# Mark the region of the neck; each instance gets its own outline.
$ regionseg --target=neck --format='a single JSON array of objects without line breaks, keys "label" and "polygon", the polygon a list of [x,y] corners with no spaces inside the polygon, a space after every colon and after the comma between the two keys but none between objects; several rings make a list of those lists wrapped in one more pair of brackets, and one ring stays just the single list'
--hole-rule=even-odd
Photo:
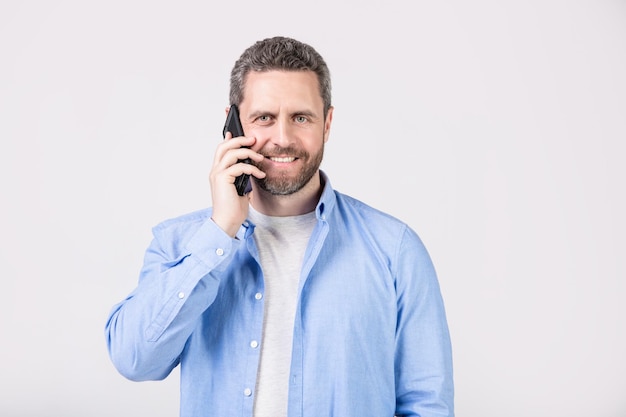
[{"label": "neck", "polygon": [[321,176],[319,170],[302,189],[295,193],[288,195],[273,195],[260,189],[254,183],[251,195],[250,204],[259,212],[266,215],[280,217],[301,215],[314,211],[322,192],[323,185],[320,179]]}]

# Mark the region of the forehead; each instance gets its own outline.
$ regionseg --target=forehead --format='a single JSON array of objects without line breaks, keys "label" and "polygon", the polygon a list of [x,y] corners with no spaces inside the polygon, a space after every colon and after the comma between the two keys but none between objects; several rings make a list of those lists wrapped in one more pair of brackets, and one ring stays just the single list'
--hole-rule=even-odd
[{"label": "forehead", "polygon": [[246,75],[242,106],[250,106],[254,107],[268,105],[285,105],[290,104],[302,106],[323,106],[323,101],[320,93],[318,77],[316,73],[312,71],[283,71],[273,70],[271,71],[251,71]]}]

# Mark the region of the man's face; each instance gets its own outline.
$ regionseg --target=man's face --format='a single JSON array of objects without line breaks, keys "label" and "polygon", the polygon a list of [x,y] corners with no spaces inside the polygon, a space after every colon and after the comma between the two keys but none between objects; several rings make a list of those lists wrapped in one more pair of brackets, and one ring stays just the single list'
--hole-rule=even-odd
[{"label": "man's face", "polygon": [[266,157],[257,167],[267,174],[263,180],[255,179],[260,188],[275,195],[287,195],[297,192],[307,184],[317,173],[323,157],[324,145],[328,138],[332,116],[332,107],[325,120],[323,112],[323,101],[320,95],[317,77],[313,71],[280,71],[258,72],[253,71],[247,74],[243,100],[240,104],[240,116],[246,136],[254,136],[257,140],[253,149]]}]

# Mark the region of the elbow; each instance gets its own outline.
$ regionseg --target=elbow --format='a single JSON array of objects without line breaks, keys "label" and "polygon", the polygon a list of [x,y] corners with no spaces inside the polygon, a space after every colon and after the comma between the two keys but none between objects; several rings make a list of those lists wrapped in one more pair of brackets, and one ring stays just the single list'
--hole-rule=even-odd
[{"label": "elbow", "polygon": [[173,361],[165,361],[156,346],[152,343],[142,340],[138,340],[136,337],[121,331],[116,328],[115,320],[112,320],[107,323],[105,333],[107,348],[110,360],[118,372],[127,379],[133,381],[150,381],[161,380],[167,377],[171,371],[177,364],[177,360]]},{"label": "elbow", "polygon": [[158,359],[152,355],[147,353],[142,353],[132,345],[127,347],[117,346],[113,344],[109,344],[109,356],[116,370],[125,378],[132,381],[151,381],[162,380],[166,378],[176,364],[173,364],[164,368]]}]

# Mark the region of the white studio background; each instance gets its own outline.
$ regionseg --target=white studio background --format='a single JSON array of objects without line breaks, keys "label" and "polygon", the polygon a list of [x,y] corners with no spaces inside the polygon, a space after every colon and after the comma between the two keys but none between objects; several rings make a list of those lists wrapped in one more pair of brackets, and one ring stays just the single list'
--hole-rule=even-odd
[{"label": "white studio background", "polygon": [[0,381],[0,415],[10,417],[176,416],[178,412],[178,372],[163,382],[131,383],[116,373],[107,356],[103,328],[110,308],[134,288],[152,226],[164,219],[210,205],[208,175],[215,146],[220,142],[231,65],[244,49],[258,39],[275,35],[293,36],[316,47],[327,60],[333,74],[335,119],[323,166],[335,187],[406,221],[420,234],[435,261],[447,307],[454,349],[457,417],[626,416],[625,152],[626,130],[626,2],[615,0],[447,1],[322,1],[303,3],[277,0],[226,2],[190,1],[0,1],[0,258],[3,299],[0,303],[0,357],[4,359]]}]

